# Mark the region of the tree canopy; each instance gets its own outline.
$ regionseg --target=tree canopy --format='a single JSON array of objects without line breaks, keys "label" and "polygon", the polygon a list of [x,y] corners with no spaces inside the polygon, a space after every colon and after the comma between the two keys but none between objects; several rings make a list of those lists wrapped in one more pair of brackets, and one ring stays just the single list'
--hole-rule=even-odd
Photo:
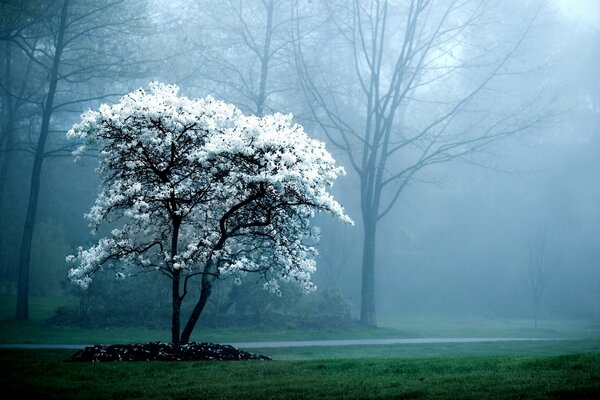
[{"label": "tree canopy", "polygon": [[[79,248],[78,254],[67,257],[76,266],[69,271],[70,279],[84,287],[90,283],[92,275],[104,267],[112,268],[121,279],[142,270],[157,270],[173,279],[174,314],[177,319],[181,302],[188,292],[189,280],[195,276],[203,277],[198,317],[216,279],[230,274],[239,283],[248,272],[262,273],[265,289],[278,293],[278,281],[295,281],[308,292],[314,288],[310,278],[315,269],[317,231],[309,223],[316,212],[325,211],[346,222],[352,222],[328,190],[338,176],[344,173],[320,141],[310,139],[300,125],[292,123],[290,115],[277,114],[260,117],[243,115],[236,107],[210,97],[195,99],[179,96],[177,86],[152,83],[149,92],[139,89],[125,96],[115,105],[102,105],[98,111],[88,111],[68,133],[69,138],[82,140],[84,144],[75,152],[81,154],[89,144],[98,146],[102,189],[87,217],[95,230],[107,222],[119,225],[90,249]],[[179,341],[178,329],[173,334],[173,341]]]}]

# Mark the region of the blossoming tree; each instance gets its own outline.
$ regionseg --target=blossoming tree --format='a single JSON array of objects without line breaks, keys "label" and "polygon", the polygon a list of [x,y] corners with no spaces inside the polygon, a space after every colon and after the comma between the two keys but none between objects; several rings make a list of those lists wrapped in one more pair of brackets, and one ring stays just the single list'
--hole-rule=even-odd
[{"label": "blossoming tree", "polygon": [[[116,224],[117,228],[90,249],[79,248],[77,255],[68,256],[67,262],[75,264],[69,273],[70,280],[87,288],[94,273],[107,268],[114,270],[121,279],[137,271],[158,271],[172,280],[172,343],[187,343],[217,279],[230,275],[239,283],[248,272],[263,275],[265,289],[278,293],[278,280],[298,282],[307,292],[315,288],[309,279],[315,268],[317,230],[310,227],[310,221],[316,212],[325,211],[346,222],[352,222],[327,190],[344,171],[326,150],[323,143],[309,138],[300,125],[292,123],[289,115],[276,114],[263,117],[245,116],[235,107],[210,97],[195,99],[179,96],[177,86],[152,83],[148,92],[140,89],[125,96],[115,105],[102,105],[99,110],[83,113],[81,121],[68,132],[68,137],[83,141],[79,153],[91,144],[99,148],[101,191],[87,217],[96,231],[104,223]],[[199,296],[185,325],[181,331],[181,305],[193,283],[200,286]]]}]

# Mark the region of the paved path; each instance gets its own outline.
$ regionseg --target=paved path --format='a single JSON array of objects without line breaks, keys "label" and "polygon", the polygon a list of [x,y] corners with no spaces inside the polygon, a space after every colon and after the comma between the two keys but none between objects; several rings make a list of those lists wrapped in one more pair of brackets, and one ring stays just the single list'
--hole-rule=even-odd
[{"label": "paved path", "polygon": [[[309,347],[322,346],[349,346],[362,345],[419,344],[440,344],[463,343],[507,342],[542,341],[565,340],[556,338],[411,338],[405,338],[401,339],[361,339],[339,340],[315,340],[293,341],[276,341],[254,342],[238,342],[226,343],[236,347],[244,349],[259,348]],[[80,344],[0,344],[0,348],[41,349],[79,349],[92,345]]]},{"label": "paved path", "polygon": [[334,346],[376,345],[405,344],[433,344],[456,343],[473,343],[492,342],[515,341],[531,341],[554,340],[561,340],[559,339],[531,338],[409,338],[395,339],[361,339],[339,340],[320,340],[298,341],[284,341],[262,342],[245,342],[231,343],[232,346],[242,348],[267,348],[290,347]]}]

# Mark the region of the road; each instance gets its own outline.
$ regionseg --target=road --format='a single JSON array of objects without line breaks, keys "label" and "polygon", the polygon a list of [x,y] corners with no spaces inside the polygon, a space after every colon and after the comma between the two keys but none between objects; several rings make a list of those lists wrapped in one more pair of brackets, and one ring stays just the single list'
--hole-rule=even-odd
[{"label": "road", "polygon": [[[225,343],[241,349],[270,348],[300,347],[335,346],[379,345],[402,344],[400,345],[421,344],[441,344],[464,343],[506,342],[542,341],[565,340],[556,338],[410,338],[392,339],[361,339],[339,340],[314,340],[290,341],[239,342]],[[0,344],[0,348],[37,349],[79,349],[92,345],[86,344]]]}]

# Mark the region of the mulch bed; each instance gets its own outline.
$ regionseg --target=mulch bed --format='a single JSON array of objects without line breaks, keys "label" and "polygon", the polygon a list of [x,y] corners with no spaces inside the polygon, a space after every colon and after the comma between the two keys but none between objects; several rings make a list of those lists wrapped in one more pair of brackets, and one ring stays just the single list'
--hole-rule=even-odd
[{"label": "mulch bed", "polygon": [[193,342],[188,344],[175,345],[168,343],[158,343],[136,344],[95,345],[86,347],[76,353],[66,361],[75,362],[99,362],[122,361],[188,361],[211,360],[270,360],[270,358],[265,356],[246,352],[229,345],[222,345],[210,343],[197,343]]}]

